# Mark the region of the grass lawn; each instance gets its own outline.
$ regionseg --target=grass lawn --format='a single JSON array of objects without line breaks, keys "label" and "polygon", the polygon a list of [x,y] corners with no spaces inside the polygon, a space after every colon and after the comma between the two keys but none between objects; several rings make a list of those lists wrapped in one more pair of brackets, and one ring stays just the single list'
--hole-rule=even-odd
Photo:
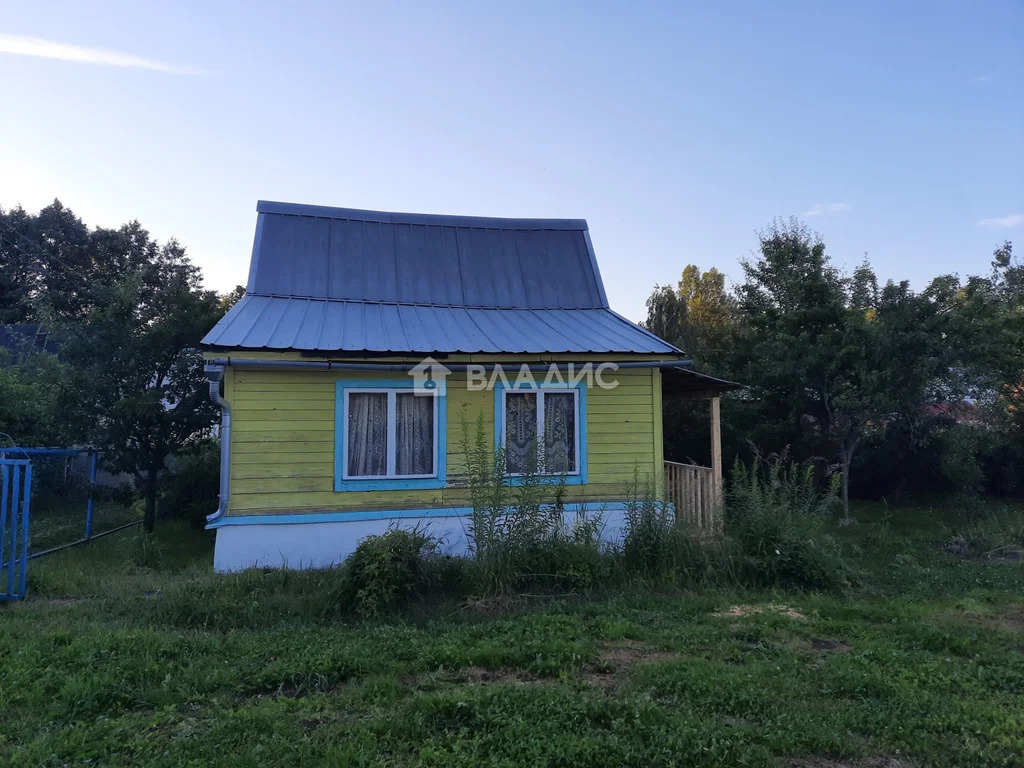
[{"label": "grass lawn", "polygon": [[[631,590],[611,595],[524,599],[510,606],[435,604],[380,623],[342,621],[333,610],[337,574],[250,573],[226,578],[212,575],[210,535],[165,523],[154,550],[130,530],[30,564],[30,599],[0,610],[0,764],[210,766],[435,765],[975,766],[1024,764],[1024,564],[999,551],[949,554],[957,510],[940,504],[887,511],[871,505],[858,511],[859,524],[840,531],[864,577],[845,594]],[[1009,510],[1003,520],[1021,526],[1021,510]]]}]

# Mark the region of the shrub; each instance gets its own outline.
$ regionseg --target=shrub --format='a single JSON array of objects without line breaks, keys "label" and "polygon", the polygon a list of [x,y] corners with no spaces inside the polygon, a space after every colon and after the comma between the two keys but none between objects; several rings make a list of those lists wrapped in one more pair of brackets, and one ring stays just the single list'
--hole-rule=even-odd
[{"label": "shrub", "polygon": [[437,541],[419,529],[406,530],[392,529],[383,535],[367,537],[360,542],[353,553],[346,559],[342,585],[342,598],[360,615],[375,616],[395,607],[416,595],[424,593],[429,585],[429,559],[436,553]]},{"label": "shrub", "polygon": [[162,485],[162,492],[158,503],[161,516],[188,519],[194,527],[202,527],[206,516],[214,512],[217,506],[219,493],[220,441],[215,439],[200,440],[176,456],[170,472]]},{"label": "shrub", "polygon": [[634,481],[633,489],[626,505],[624,535],[619,554],[620,561],[625,572],[647,579],[680,584],[693,584],[707,575],[709,562],[704,549],[692,530],[676,521],[675,515],[669,504],[655,498],[649,488],[643,495],[638,492],[638,484]]},{"label": "shrub", "polygon": [[726,533],[736,579],[753,586],[786,586],[816,589],[834,589],[846,582],[850,573],[839,544],[830,534],[831,511],[837,504],[840,477],[835,474],[828,474],[820,487],[812,467],[801,467],[780,457],[767,462],[757,455],[749,466],[736,462],[726,500]]},{"label": "shrub", "polygon": [[[513,482],[505,473],[505,453],[501,446],[492,449],[482,422],[477,420],[475,439],[470,440],[468,426],[463,424],[467,479],[473,510],[467,525],[467,536],[479,589],[484,594],[507,594],[523,586],[558,581],[556,548],[567,552],[571,542],[565,538],[564,523],[566,485],[564,476],[542,475],[537,468],[542,462],[534,450],[529,457],[526,471]],[[577,537],[571,546],[583,548],[582,537]]]}]

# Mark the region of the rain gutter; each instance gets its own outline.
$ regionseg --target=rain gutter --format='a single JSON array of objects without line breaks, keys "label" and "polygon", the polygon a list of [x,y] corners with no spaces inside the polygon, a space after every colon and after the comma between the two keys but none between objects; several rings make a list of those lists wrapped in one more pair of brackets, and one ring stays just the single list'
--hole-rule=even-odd
[{"label": "rain gutter", "polygon": [[219,519],[226,513],[230,496],[231,419],[231,408],[229,403],[221,394],[221,385],[223,378],[225,365],[215,362],[205,366],[204,371],[209,382],[209,389],[210,399],[221,408],[220,445],[221,443],[219,498],[217,510],[206,518],[208,522],[213,522]]},{"label": "rain gutter", "polygon": [[[225,357],[215,359],[207,366],[207,370],[215,367],[222,371],[224,367],[231,366],[301,370],[375,371],[410,372],[420,367],[424,363],[358,363],[331,361],[294,361]],[[649,369],[654,368],[665,369],[691,366],[692,362],[688,360],[660,361],[646,361],[594,361],[600,364],[614,365],[619,369]],[[493,362],[469,364],[432,361],[435,365],[444,367],[451,372],[464,372],[473,369],[493,370],[497,367],[519,369],[526,364],[519,362]],[[551,366],[563,367],[580,364],[575,362],[553,362],[549,364],[528,364],[527,368],[532,371],[548,371]]]}]

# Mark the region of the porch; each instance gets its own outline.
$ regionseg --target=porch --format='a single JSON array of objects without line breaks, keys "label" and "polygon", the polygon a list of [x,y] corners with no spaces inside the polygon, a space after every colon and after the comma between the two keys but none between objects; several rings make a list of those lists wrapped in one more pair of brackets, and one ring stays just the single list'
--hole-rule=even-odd
[{"label": "porch", "polygon": [[662,394],[664,402],[694,399],[710,400],[710,415],[711,467],[664,460],[664,479],[665,499],[674,506],[677,522],[689,525],[703,534],[711,536],[720,534],[723,528],[723,479],[720,412],[722,393],[740,389],[742,385],[695,372],[687,368],[679,367],[662,371]]}]

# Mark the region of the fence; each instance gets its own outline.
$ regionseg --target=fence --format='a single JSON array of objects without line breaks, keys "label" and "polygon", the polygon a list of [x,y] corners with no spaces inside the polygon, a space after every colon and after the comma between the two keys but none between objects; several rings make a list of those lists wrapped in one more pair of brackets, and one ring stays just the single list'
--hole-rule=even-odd
[{"label": "fence", "polygon": [[142,517],[132,505],[132,496],[127,490],[132,478],[106,471],[101,454],[93,449],[60,448],[0,448],[0,459],[28,460],[32,468],[31,513],[28,528],[27,557],[31,559],[91,540],[140,523]]},{"label": "fence", "polygon": [[24,599],[26,588],[28,537],[28,522],[30,507],[32,480],[32,465],[27,459],[17,460],[0,459],[0,601]]},{"label": "fence", "polygon": [[667,499],[675,506],[677,520],[686,523],[707,534],[718,534],[722,527],[721,506],[715,486],[713,470],[708,467],[665,461],[664,466]]}]

